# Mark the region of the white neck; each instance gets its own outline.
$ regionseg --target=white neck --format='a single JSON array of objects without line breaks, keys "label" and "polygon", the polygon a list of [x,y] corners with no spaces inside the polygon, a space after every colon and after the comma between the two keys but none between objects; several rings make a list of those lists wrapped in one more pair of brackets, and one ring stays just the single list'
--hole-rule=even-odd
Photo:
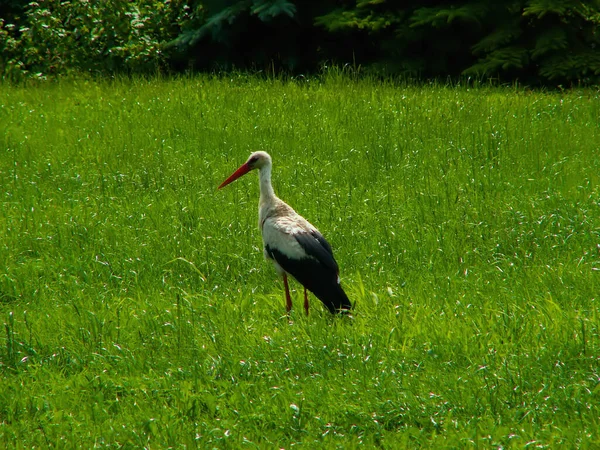
[{"label": "white neck", "polygon": [[271,164],[266,164],[260,168],[259,172],[260,194],[260,203],[266,203],[264,202],[270,203],[270,201],[276,197],[271,183]]}]

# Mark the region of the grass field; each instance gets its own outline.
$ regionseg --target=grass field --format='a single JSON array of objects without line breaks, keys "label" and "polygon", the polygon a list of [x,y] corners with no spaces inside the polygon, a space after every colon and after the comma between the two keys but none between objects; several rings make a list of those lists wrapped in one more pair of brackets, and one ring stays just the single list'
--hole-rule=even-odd
[{"label": "grass field", "polygon": [[[4,325],[0,342],[0,447],[297,448],[405,448],[600,448],[600,92],[593,90],[548,93],[516,88],[417,86],[361,81],[331,74],[322,80],[286,81],[243,77],[111,82],[72,81],[27,88],[0,86],[0,318]],[[270,263],[264,262],[257,222],[258,183],[253,174],[218,192],[215,188],[255,149],[265,149],[273,155],[275,191],[323,232],[334,248],[345,288],[356,305],[353,318],[332,318],[313,297],[309,318],[302,313],[300,285],[293,283],[295,306],[289,321],[285,316],[283,287]]]}]

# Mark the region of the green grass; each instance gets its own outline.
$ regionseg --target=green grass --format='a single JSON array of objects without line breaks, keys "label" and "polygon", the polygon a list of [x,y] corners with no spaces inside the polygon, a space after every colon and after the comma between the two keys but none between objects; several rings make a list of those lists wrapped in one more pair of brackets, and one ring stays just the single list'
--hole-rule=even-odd
[{"label": "green grass", "polygon": [[[244,77],[114,82],[72,81],[26,88],[3,85],[0,90],[0,322],[5,323],[0,340],[0,447],[260,448],[371,447],[537,448],[552,447],[600,447],[600,93],[592,90],[544,93],[508,88],[391,85],[330,75],[322,81],[268,81]],[[253,173],[219,192],[215,188],[255,149],[266,149],[273,155],[275,191],[322,231],[334,248],[345,288],[356,305],[355,317],[332,319],[314,298],[308,319],[302,314],[300,286],[293,284],[296,309],[286,319],[282,284],[263,256],[257,222],[258,183]]]}]

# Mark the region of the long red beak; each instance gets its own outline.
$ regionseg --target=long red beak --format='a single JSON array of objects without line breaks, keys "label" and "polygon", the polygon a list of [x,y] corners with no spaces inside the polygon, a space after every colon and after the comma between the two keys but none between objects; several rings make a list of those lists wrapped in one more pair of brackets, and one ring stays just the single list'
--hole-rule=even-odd
[{"label": "long red beak", "polygon": [[236,171],[217,187],[220,189],[224,187],[242,176],[248,173],[251,169],[248,164],[244,163],[243,165],[239,167]]}]

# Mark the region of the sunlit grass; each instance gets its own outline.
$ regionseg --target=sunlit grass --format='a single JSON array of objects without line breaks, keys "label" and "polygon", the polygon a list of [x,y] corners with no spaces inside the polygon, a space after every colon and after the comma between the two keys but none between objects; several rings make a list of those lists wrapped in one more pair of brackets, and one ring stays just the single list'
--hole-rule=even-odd
[{"label": "sunlit grass", "polygon": [[[59,446],[240,447],[343,446],[424,447],[550,446],[592,447],[600,444],[600,353],[598,293],[600,289],[600,95],[594,90],[546,93],[506,88],[395,85],[330,76],[321,81],[267,81],[240,76],[162,81],[68,82],[29,88],[2,86],[0,93],[0,197],[0,311],[4,328],[0,344],[0,446]],[[300,289],[294,283],[296,310],[286,320],[282,284],[263,257],[257,222],[258,185],[251,175],[218,192],[215,187],[257,148],[273,155],[275,191],[321,230],[334,247],[344,286],[357,307],[353,318],[332,319],[314,298],[308,319],[302,314]]]}]

